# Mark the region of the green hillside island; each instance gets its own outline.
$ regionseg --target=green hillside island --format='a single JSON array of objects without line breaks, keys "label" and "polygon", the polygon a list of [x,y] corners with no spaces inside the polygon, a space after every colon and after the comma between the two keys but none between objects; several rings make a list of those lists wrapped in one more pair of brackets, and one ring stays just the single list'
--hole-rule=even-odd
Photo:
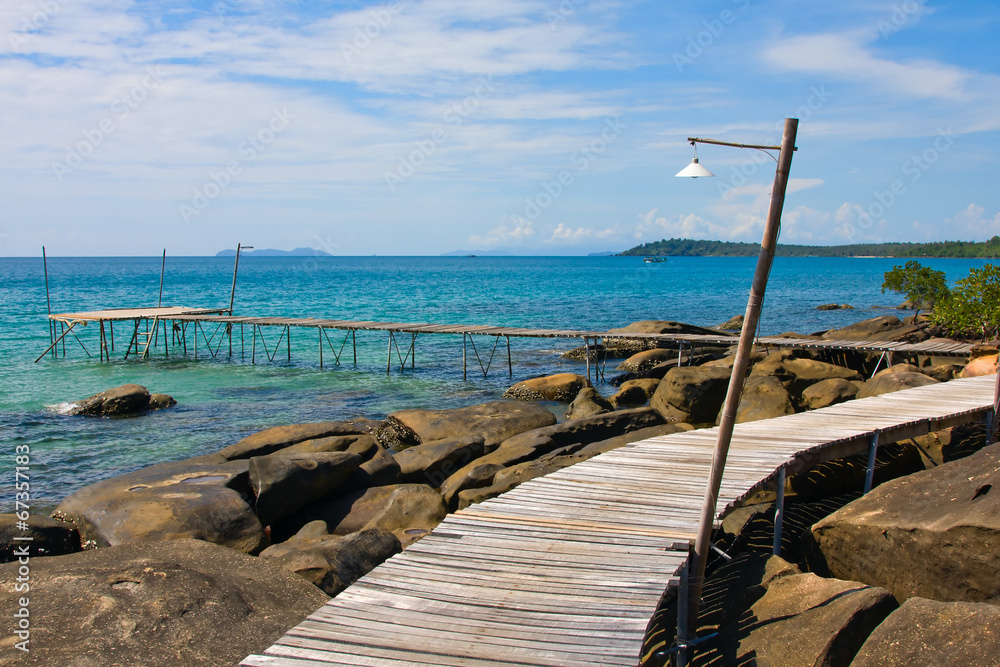
[{"label": "green hillside island", "polygon": [[[1000,236],[994,236],[986,242],[949,241],[928,243],[874,243],[828,246],[790,245],[778,244],[775,255],[786,257],[800,256],[825,257],[881,257],[906,258],[1000,258]],[[756,256],[761,245],[754,243],[682,239],[677,238],[643,244],[622,252],[618,256],[641,256],[645,257],[668,256],[712,256],[725,257]]]}]

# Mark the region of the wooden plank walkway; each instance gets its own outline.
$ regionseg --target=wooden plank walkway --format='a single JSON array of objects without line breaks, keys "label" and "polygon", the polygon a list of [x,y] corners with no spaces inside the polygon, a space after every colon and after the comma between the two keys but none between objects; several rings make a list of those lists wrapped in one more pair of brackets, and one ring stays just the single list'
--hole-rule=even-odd
[{"label": "wooden plank walkway", "polygon": [[[688,556],[687,544],[694,539],[717,433],[715,427],[640,441],[524,484],[501,496],[452,514],[427,536],[373,570],[290,631],[262,655],[250,655],[241,664],[248,667],[318,667],[322,664],[425,667],[432,666],[480,667],[487,665],[636,665],[646,628],[669,581]],[[879,429],[884,443],[983,418],[993,407],[995,375],[916,388],[780,418],[736,425],[721,491],[720,506],[731,506],[767,485],[782,466],[791,474],[825,460],[866,450],[873,433]]]}]

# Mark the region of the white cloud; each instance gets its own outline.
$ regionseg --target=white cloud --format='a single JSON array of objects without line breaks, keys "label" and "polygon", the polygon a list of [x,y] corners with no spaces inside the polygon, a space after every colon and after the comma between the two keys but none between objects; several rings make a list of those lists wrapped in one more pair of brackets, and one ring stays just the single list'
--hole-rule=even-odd
[{"label": "white cloud", "polygon": [[484,236],[474,235],[469,237],[469,244],[488,249],[503,246],[519,246],[535,238],[536,232],[532,221],[521,217],[514,218],[511,225],[504,224],[493,228]]},{"label": "white cloud", "polygon": [[974,204],[969,204],[966,208],[962,209],[952,217],[945,220],[943,227],[948,235],[949,240],[971,240],[982,241],[1000,233],[1000,211],[990,217],[986,216],[984,207]]},{"label": "white cloud", "polygon": [[559,223],[553,231],[548,241],[552,243],[578,243],[591,240],[609,240],[619,238],[621,232],[616,228],[608,228],[601,230],[597,230],[586,227],[580,227],[574,228],[567,226],[563,223]]}]

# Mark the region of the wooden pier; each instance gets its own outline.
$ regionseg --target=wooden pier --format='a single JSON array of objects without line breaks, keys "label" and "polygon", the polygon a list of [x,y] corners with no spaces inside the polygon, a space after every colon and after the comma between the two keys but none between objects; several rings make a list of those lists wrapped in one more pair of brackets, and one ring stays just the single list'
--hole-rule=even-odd
[{"label": "wooden pier", "polygon": [[[634,443],[521,485],[506,494],[450,515],[430,534],[370,572],[299,624],[261,655],[248,656],[241,664],[247,667],[318,667],[324,665],[484,667],[488,665],[554,666],[571,665],[637,665],[646,628],[664,592],[686,562],[696,532],[717,432],[714,428],[674,434]],[[758,491],[822,461],[865,452],[872,455],[878,446],[959,424],[993,418],[996,376],[957,380],[849,402],[813,411],[736,426],[719,499],[727,510]]]},{"label": "wooden pier", "polygon": [[[159,348],[161,331],[163,354],[169,356],[170,346],[186,355],[191,350],[197,359],[199,347],[215,359],[225,350],[231,358],[236,348],[243,359],[249,354],[251,363],[256,363],[258,356],[273,362],[283,344],[287,361],[292,357],[292,329],[314,329],[320,368],[331,355],[336,366],[340,364],[349,343],[353,361],[357,364],[357,332],[385,332],[387,336],[386,372],[392,368],[394,355],[401,371],[408,365],[414,368],[417,338],[421,335],[462,335],[463,378],[474,361],[486,378],[499,350],[506,351],[507,371],[512,375],[511,338],[538,338],[575,340],[586,347],[587,376],[602,377],[604,369],[596,352],[599,345],[618,340],[642,340],[678,346],[678,366],[683,362],[685,349],[709,345],[719,346],[736,345],[737,337],[724,334],[665,334],[513,327],[482,325],[387,322],[312,318],[234,316],[228,308],[214,309],[174,306],[150,308],[114,309],[49,315],[50,320],[62,326],[62,332],[36,361],[62,345],[65,355],[65,337],[71,333],[90,357],[90,353],[76,333],[77,327],[97,322],[99,358],[108,361],[115,347],[114,322],[126,322],[127,345],[124,357],[148,358],[151,350]],[[918,343],[834,340],[764,336],[757,339],[759,345],[769,346],[880,353],[879,366],[884,360],[891,365],[893,355],[969,356],[973,345],[949,341],[929,341]],[[279,329],[278,338],[269,344],[264,331],[273,328]],[[492,339],[481,347],[476,344],[476,337]]]}]

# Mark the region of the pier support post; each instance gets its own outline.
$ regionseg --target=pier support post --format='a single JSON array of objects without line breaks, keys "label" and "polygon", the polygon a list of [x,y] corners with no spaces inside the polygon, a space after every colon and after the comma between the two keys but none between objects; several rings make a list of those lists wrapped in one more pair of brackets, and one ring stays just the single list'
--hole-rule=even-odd
[{"label": "pier support post", "polygon": [[590,339],[585,337],[585,346],[586,366],[587,378],[588,382],[590,381],[591,369],[590,348]]},{"label": "pier support post", "polygon": [[323,370],[323,328],[318,326],[319,340],[319,355],[320,369]]},{"label": "pier support post", "polygon": [[871,491],[873,483],[874,472],[878,446],[880,437],[880,431],[876,429],[871,437],[868,462],[864,487],[864,493],[866,494]]},{"label": "pier support post", "polygon": [[[513,378],[512,377],[512,364],[510,342],[510,337],[506,335],[506,342],[508,363],[509,373],[509,377]],[[595,373],[595,381],[596,379],[596,371]]]},{"label": "pier support post", "polygon": [[353,353],[353,357],[354,365],[357,366],[357,358],[356,335],[356,330],[351,328],[351,333]]},{"label": "pier support post", "polygon": [[286,328],[286,343],[287,359],[290,363],[291,358],[290,347],[290,324]]},{"label": "pier support post", "polygon": [[781,555],[782,526],[784,514],[785,488],[786,480],[786,468],[783,466],[779,469],[776,483],[777,487],[777,494],[775,506],[774,528],[774,532],[772,554],[779,556]]},{"label": "pier support post", "polygon": [[463,344],[462,355],[463,377],[463,381],[467,381],[467,335],[469,334],[463,332]]}]

